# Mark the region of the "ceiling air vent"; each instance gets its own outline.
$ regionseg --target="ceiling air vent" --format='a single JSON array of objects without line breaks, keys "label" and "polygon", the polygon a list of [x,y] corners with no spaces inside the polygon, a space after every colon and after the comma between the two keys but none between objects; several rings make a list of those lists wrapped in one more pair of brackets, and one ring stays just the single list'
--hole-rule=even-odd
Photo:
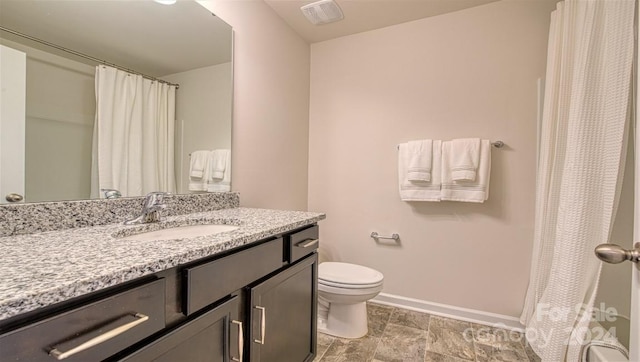
[{"label": "ceiling air vent", "polygon": [[307,19],[314,25],[320,25],[342,20],[344,17],[340,7],[332,0],[322,0],[320,1],[314,2],[301,7],[301,10]]}]

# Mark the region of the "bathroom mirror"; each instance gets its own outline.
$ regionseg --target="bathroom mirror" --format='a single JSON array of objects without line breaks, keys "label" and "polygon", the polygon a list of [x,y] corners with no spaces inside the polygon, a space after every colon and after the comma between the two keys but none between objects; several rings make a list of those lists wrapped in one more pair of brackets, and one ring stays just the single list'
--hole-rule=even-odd
[{"label": "bathroom mirror", "polygon": [[[8,193],[24,194],[24,202],[90,199],[92,146],[96,107],[95,85],[96,59],[147,76],[180,85],[175,97],[175,120],[174,145],[176,193],[188,193],[190,153],[200,150],[231,150],[232,68],[232,28],[194,0],[178,0],[174,5],[164,5],[151,0],[121,1],[103,0],[81,1],[53,0],[1,0],[0,5],[0,26],[9,30],[0,31],[3,58],[12,48],[26,54],[24,132],[8,138],[9,129],[16,128],[16,119],[6,116],[6,105],[16,105],[3,98],[0,145],[0,203],[5,203]],[[0,73],[1,82],[10,75],[17,73],[3,69]],[[55,46],[46,45],[36,40],[42,40]],[[11,62],[2,60],[3,67]],[[13,179],[19,186],[12,186]],[[24,190],[18,190],[21,182]]]}]

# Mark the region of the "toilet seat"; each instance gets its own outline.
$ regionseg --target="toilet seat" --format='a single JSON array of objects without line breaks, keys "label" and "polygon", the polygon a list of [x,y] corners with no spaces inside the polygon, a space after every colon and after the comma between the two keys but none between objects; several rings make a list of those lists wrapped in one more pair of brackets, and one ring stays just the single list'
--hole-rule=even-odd
[{"label": "toilet seat", "polygon": [[318,282],[325,285],[343,288],[369,288],[378,286],[382,284],[384,279],[383,274],[373,269],[359,265],[337,262],[324,262],[319,265],[318,276]]},{"label": "toilet seat", "polygon": [[322,285],[329,286],[337,288],[350,289],[361,289],[374,288],[382,285],[383,281],[377,282],[379,283],[365,284],[349,284],[334,282],[323,280],[319,278],[318,283]]},{"label": "toilet seat", "polygon": [[381,292],[383,286],[381,285],[365,288],[344,288],[331,286],[322,284],[318,284],[318,290],[326,295],[327,293],[332,295],[332,301],[341,301],[345,298],[349,298],[353,297],[364,298],[364,301],[374,297]]}]

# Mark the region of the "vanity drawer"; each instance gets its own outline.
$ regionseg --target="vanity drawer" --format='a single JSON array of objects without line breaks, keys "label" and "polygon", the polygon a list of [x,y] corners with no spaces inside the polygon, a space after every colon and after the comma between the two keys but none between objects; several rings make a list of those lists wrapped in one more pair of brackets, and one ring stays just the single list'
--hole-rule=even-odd
[{"label": "vanity drawer", "polygon": [[[59,358],[68,361],[98,361],[110,356],[165,327],[165,279],[159,279],[54,316],[0,336],[1,361],[54,361]],[[84,345],[87,349],[77,348]]]},{"label": "vanity drawer", "polygon": [[255,281],[280,268],[284,265],[283,258],[283,239],[279,238],[245,250],[198,266],[186,268],[183,275],[184,281],[184,297],[183,310],[185,314],[189,315],[210,304]]},{"label": "vanity drawer", "polygon": [[319,227],[315,225],[308,228],[286,236],[286,250],[287,260],[292,263],[314,252],[319,247]]}]

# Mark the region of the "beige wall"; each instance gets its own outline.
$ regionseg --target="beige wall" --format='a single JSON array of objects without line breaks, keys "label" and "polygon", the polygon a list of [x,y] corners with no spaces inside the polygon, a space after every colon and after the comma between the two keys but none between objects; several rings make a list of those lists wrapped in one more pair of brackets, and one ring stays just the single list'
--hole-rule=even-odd
[{"label": "beige wall", "polygon": [[307,200],[309,89],[309,46],[281,20],[269,6],[261,0],[215,0],[199,2],[234,28],[234,84],[232,178],[232,190],[240,192],[241,206],[307,210]]},{"label": "beige wall", "polygon": [[[520,313],[528,281],[533,229],[536,149],[537,78],[544,78],[550,12],[555,8],[555,1],[516,1],[500,2],[315,44],[311,48],[310,156],[309,167],[309,209],[328,213],[320,231],[326,258],[372,266],[385,274],[385,293],[517,317]],[[398,199],[396,144],[414,139],[448,139],[476,137],[505,141],[507,148],[493,151],[490,197],[485,204],[454,203],[407,203]],[[378,244],[368,236],[373,230],[383,234],[399,233],[402,241],[396,245]]]},{"label": "beige wall", "polygon": [[176,120],[175,161],[177,193],[188,193],[189,173],[189,154],[198,150],[231,149],[232,103],[232,64],[228,62],[161,77],[163,79],[170,82],[179,84],[180,88],[176,95]]}]

